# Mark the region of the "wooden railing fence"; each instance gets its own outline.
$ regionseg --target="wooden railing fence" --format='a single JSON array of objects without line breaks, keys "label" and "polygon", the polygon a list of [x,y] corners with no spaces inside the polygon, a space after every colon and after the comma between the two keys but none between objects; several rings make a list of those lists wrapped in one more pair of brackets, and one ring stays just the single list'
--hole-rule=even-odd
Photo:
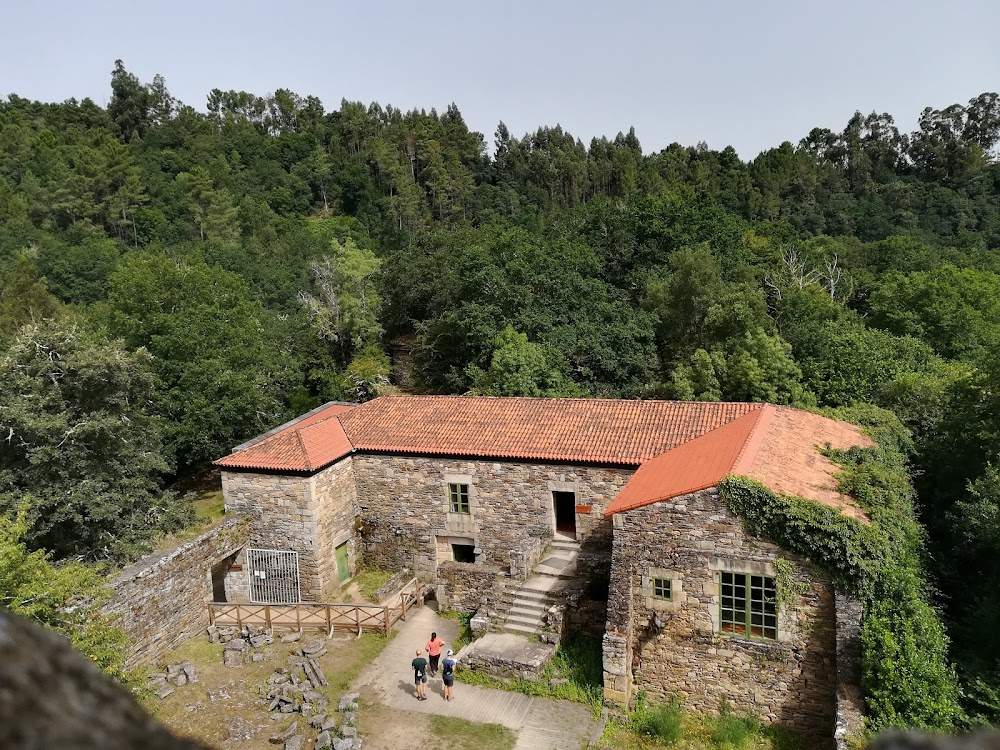
[{"label": "wooden railing fence", "polygon": [[336,603],[260,604],[212,602],[208,604],[210,624],[218,626],[235,626],[241,629],[245,624],[274,630],[323,630],[331,635],[338,628],[357,631],[359,635],[363,632],[379,632],[388,636],[393,625],[401,619],[405,621],[407,611],[422,603],[426,585],[413,578],[403,588],[394,601],[385,606]]}]

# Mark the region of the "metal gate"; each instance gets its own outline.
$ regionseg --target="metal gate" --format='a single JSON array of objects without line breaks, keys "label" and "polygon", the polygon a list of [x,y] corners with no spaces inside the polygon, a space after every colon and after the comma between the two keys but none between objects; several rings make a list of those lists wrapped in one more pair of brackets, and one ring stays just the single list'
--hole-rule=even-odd
[{"label": "metal gate", "polygon": [[272,604],[295,603],[300,602],[299,570],[298,553],[293,551],[257,549],[247,549],[247,566],[249,578],[250,601],[254,603],[268,603]]}]

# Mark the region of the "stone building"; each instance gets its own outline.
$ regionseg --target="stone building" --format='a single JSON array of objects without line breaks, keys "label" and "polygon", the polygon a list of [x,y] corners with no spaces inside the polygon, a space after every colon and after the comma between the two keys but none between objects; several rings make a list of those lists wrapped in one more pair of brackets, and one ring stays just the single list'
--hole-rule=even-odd
[{"label": "stone building", "polygon": [[[527,578],[551,542],[579,544],[578,575],[610,578],[604,651],[606,698],[628,704],[637,685],[659,700],[680,693],[693,710],[716,712],[722,701],[771,721],[782,721],[812,733],[832,735],[838,670],[835,595],[829,582],[806,562],[748,534],[720,500],[716,486],[730,473],[751,477],[778,492],[799,495],[863,518],[851,499],[836,493],[834,465],[820,453],[824,446],[843,448],[870,442],[855,427],[806,412],[763,404],[605,400],[392,396],[359,405],[329,404],[242,446],[220,460],[227,508],[249,518],[249,543],[239,563],[246,568],[251,600],[333,600],[361,561],[393,569],[409,568],[418,576],[481,603],[499,601],[499,586]],[[794,600],[777,602],[779,568],[798,583]]]}]

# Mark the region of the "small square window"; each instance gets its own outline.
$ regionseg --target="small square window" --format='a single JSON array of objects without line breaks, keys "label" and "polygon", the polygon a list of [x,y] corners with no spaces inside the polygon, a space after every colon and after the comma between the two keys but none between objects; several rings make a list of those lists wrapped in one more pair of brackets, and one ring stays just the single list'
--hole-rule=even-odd
[{"label": "small square window", "polygon": [[470,514],[469,489],[469,484],[461,484],[449,483],[449,509],[451,513],[455,513]]},{"label": "small square window", "polygon": [[652,582],[653,598],[669,601],[672,599],[671,586],[671,579],[663,578],[653,578]]},{"label": "small square window", "polygon": [[453,559],[455,562],[466,563],[475,563],[476,560],[475,547],[471,545],[457,544],[452,544]]}]

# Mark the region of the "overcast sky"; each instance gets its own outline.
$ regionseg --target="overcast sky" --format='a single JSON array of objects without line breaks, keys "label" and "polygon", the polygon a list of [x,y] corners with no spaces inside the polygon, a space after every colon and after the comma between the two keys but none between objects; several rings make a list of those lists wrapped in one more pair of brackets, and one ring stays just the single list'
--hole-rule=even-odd
[{"label": "overcast sky", "polygon": [[816,125],[840,130],[855,110],[889,112],[904,130],[914,129],[920,109],[964,102],[981,92],[1000,90],[1000,2],[989,0],[889,1],[737,0],[574,2],[377,1],[233,0],[111,0],[7,1],[0,13],[0,97],[11,93],[46,101],[88,97],[106,105],[113,62],[117,57],[144,82],[161,72],[174,96],[202,111],[210,88],[235,89],[264,94],[281,87],[320,98],[330,110],[343,98],[441,110],[455,101],[470,126],[491,138],[500,119],[518,136],[539,126],[560,124],[587,144],[594,135],[613,135],[634,125],[645,152],[657,151],[676,141],[688,146],[705,140],[713,149],[731,145],[746,159],[785,140],[796,142]]}]

